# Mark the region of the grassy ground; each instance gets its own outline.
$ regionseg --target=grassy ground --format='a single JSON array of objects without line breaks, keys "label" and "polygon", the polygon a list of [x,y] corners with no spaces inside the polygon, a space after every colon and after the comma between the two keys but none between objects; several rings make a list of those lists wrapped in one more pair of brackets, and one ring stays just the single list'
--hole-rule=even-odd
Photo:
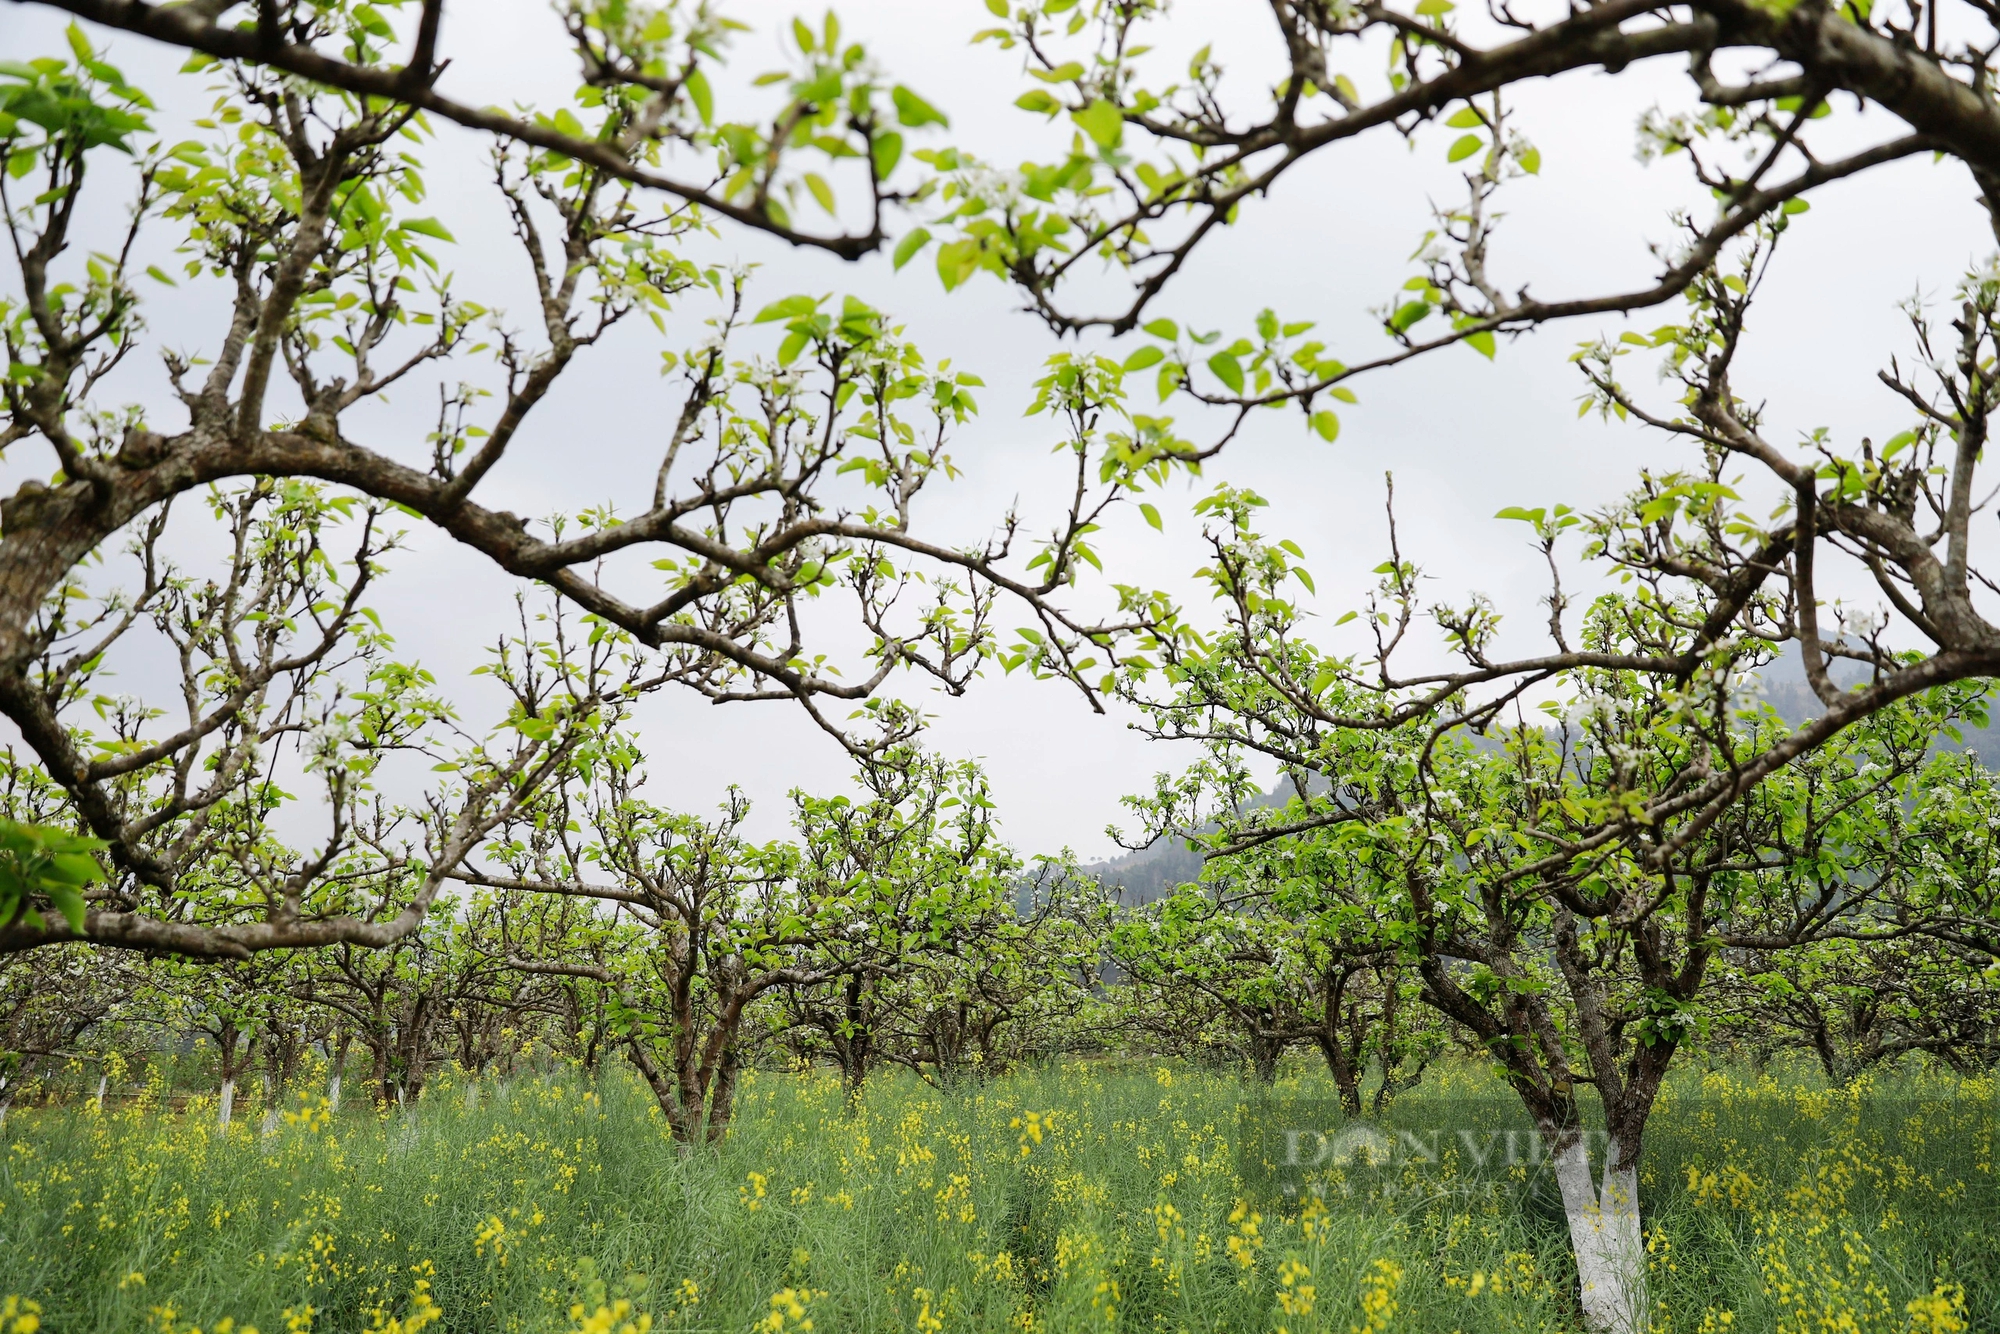
[{"label": "grassy ground", "polygon": [[[748,1082],[735,1130],[720,1152],[677,1153],[643,1088],[619,1075],[592,1085],[563,1075],[498,1084],[437,1079],[414,1111],[328,1113],[316,1094],[293,1094],[270,1134],[253,1099],[226,1136],[215,1133],[213,1101],[166,1110],[163,1087],[127,1107],[15,1110],[0,1150],[0,1301],[0,1334],[154,1330],[473,1331],[873,1331],[1050,1330],[1508,1331],[1576,1328],[1567,1246],[1559,1214],[1534,1204],[1329,1210],[1245,1197],[1236,1154],[1242,1084],[1183,1068],[1140,1066],[1035,1070],[946,1093],[888,1076],[855,1106],[825,1077],[758,1074]],[[1646,1188],[1655,1328],[1675,1331],[2000,1330],[2000,1216],[1993,1216],[1992,1087],[1912,1085],[1859,1097],[1695,1072],[1678,1083],[1649,1140]],[[1418,1097],[1476,1099],[1492,1092],[1475,1072],[1434,1078]],[[1281,1091],[1312,1098],[1311,1080]]]}]

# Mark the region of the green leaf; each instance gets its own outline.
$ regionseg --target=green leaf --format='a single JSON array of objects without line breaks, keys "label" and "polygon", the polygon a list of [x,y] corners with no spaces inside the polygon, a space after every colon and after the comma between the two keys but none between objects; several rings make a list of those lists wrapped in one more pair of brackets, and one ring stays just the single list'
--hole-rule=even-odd
[{"label": "green leaf", "polygon": [[892,91],[892,100],[897,110],[899,122],[906,127],[917,127],[932,123],[948,128],[949,122],[945,115],[905,86],[897,85]]},{"label": "green leaf", "polygon": [[1432,309],[1428,302],[1414,301],[1406,304],[1396,311],[1391,320],[1392,327],[1399,332],[1406,332],[1430,314]]},{"label": "green leaf", "polygon": [[1157,530],[1163,531],[1163,523],[1160,515],[1156,507],[1149,503],[1141,502],[1138,507],[1148,523]]},{"label": "green leaf", "polygon": [[1450,128],[1470,129],[1483,127],[1485,123],[1478,111],[1471,106],[1467,106],[1443,122]]},{"label": "green leaf", "polygon": [[68,924],[73,934],[82,935],[85,929],[86,913],[85,901],[75,888],[66,885],[48,884],[46,888],[49,898]]},{"label": "green leaf", "polygon": [[940,245],[936,260],[936,269],[947,292],[967,281],[978,269],[980,256],[978,243],[968,238]]},{"label": "green leaf", "polygon": [[997,17],[1005,19],[1010,17],[1010,8],[1007,0],[986,0],[986,8]]},{"label": "green leaf", "polygon": [[1465,342],[1468,346],[1490,360],[1494,359],[1496,352],[1496,340],[1493,331],[1483,331],[1466,336]]},{"label": "green leaf", "polygon": [[1170,319],[1160,318],[1148,322],[1142,326],[1142,331],[1151,336],[1171,341],[1177,340],[1179,335],[1176,323]]},{"label": "green leaf", "polygon": [[1242,394],[1245,382],[1243,370],[1237,358],[1225,351],[1216,353],[1208,359],[1207,364],[1210,370],[1235,394]]},{"label": "green leaf", "polygon": [[926,228],[918,227],[901,239],[895,247],[892,257],[893,268],[898,271],[903,267],[931,241],[931,235]]},{"label": "green leaf", "polygon": [[871,146],[871,158],[877,180],[885,180],[892,174],[899,163],[904,149],[904,141],[901,135],[893,131],[878,132]]},{"label": "green leaf", "polygon": [[714,98],[711,87],[703,72],[697,69],[690,73],[683,84],[703,125],[713,125]]},{"label": "green leaf", "polygon": [[450,243],[455,243],[455,236],[440,222],[431,218],[416,218],[404,221],[401,225],[403,230],[417,233]]},{"label": "green leaf", "polygon": [[830,185],[818,173],[806,172],[803,179],[808,191],[824,211],[831,215],[836,214],[835,199]]},{"label": "green leaf", "polygon": [[1340,428],[1339,420],[1336,414],[1329,410],[1321,410],[1313,413],[1311,420],[1312,427],[1327,443],[1337,440]]},{"label": "green leaf", "polygon": [[1134,352],[1123,364],[1122,369],[1126,372],[1133,372],[1145,369],[1164,360],[1165,352],[1156,345],[1147,345]]},{"label": "green leaf", "polygon": [[1810,202],[1802,198],[1795,198],[1786,201],[1782,209],[1783,214],[1788,215],[1804,214],[1811,208]]},{"label": "green leaf", "polygon": [[755,316],[753,323],[759,324],[811,314],[816,311],[818,303],[811,298],[801,295],[793,295],[767,305]]},{"label": "green leaf", "polygon": [[1108,101],[1095,100],[1083,108],[1071,113],[1071,119],[1103,149],[1116,148],[1122,137],[1123,117],[1118,108]]},{"label": "green leaf", "polygon": [[1034,89],[1023,94],[1015,100],[1014,105],[1021,109],[1038,114],[1052,115],[1061,109],[1061,104],[1057,98],[1044,89]]},{"label": "green leaf", "polygon": [[1469,157],[1480,150],[1484,142],[1479,136],[1467,133],[1454,142],[1447,155],[1449,162],[1457,162]]},{"label": "green leaf", "polygon": [[1542,161],[1539,149],[1532,146],[1528,146],[1519,150],[1516,154],[1516,160],[1523,170],[1530,174],[1538,174]]}]

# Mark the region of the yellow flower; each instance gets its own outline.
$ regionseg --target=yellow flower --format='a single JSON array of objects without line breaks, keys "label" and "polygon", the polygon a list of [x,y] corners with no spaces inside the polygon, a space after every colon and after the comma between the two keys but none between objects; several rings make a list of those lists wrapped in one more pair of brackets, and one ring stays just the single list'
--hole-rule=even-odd
[{"label": "yellow flower", "polygon": [[10,1294],[0,1301],[0,1334],[36,1334],[41,1325],[40,1314],[41,1308],[36,1302]]},{"label": "yellow flower", "polygon": [[1020,1130],[1020,1156],[1026,1158],[1034,1148],[1043,1144],[1045,1135],[1053,1133],[1055,1126],[1055,1113],[1029,1111],[1010,1119],[1010,1128]]},{"label": "yellow flower", "polygon": [[1930,1295],[1912,1300],[1906,1307],[1912,1334],[1959,1334],[1969,1328],[1963,1286],[1939,1284]]},{"label": "yellow flower", "polygon": [[1395,1293],[1405,1271],[1391,1259],[1379,1258],[1372,1263],[1369,1274],[1363,1279],[1360,1298],[1364,1321],[1362,1326],[1350,1326],[1351,1334],[1378,1334],[1388,1328],[1398,1309]]},{"label": "yellow flower", "polygon": [[599,1305],[593,1313],[586,1315],[584,1306],[580,1304],[571,1306],[569,1314],[574,1327],[573,1334],[648,1334],[652,1323],[650,1314],[641,1313],[635,1319],[631,1318],[631,1302],[619,1298],[609,1306]]},{"label": "yellow flower", "polygon": [[1310,1267],[1296,1259],[1288,1259],[1279,1266],[1278,1277],[1280,1286],[1277,1298],[1281,1310],[1290,1317],[1311,1315],[1316,1299],[1316,1286],[1306,1281],[1311,1278]]},{"label": "yellow flower", "polygon": [[916,1320],[917,1334],[940,1334],[944,1327],[943,1321],[931,1312],[933,1295],[928,1289],[918,1288],[913,1290],[912,1298],[921,1304]]},{"label": "yellow flower", "polygon": [[815,1327],[808,1315],[808,1305],[811,1299],[825,1297],[825,1291],[788,1287],[770,1296],[770,1311],[754,1327],[763,1334],[781,1334],[788,1330],[797,1330],[804,1334]]},{"label": "yellow flower", "polygon": [[1229,1221],[1237,1230],[1225,1241],[1226,1250],[1242,1269],[1250,1269],[1256,1262],[1256,1254],[1265,1244],[1260,1232],[1262,1215],[1249,1210],[1247,1203],[1239,1200],[1229,1217]]},{"label": "yellow flower", "polygon": [[475,1234],[475,1254],[483,1258],[490,1247],[496,1261],[504,1267],[507,1262],[509,1236],[507,1226],[498,1215],[491,1215]]}]

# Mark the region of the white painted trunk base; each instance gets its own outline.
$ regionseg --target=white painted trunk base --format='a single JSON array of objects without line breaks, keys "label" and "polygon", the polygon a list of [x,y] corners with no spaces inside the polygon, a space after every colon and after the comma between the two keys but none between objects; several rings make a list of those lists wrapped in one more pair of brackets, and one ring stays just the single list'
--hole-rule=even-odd
[{"label": "white painted trunk base", "polygon": [[1642,1334],[1646,1327],[1645,1256],[1635,1166],[1613,1171],[1613,1150],[1607,1147],[1602,1187],[1593,1181],[1587,1145],[1580,1141],[1556,1157],[1555,1164],[1579,1275],[1581,1304],[1589,1327],[1600,1334]]},{"label": "white painted trunk base", "polygon": [[100,1114],[103,1109],[109,1076],[101,1075],[94,1099],[96,1109]]},{"label": "white painted trunk base", "polygon": [[335,1113],[339,1110],[341,1095],[341,1086],[342,1080],[340,1075],[336,1073],[331,1078],[328,1097],[329,1109]]},{"label": "white painted trunk base", "polygon": [[226,1133],[231,1123],[235,1093],[235,1082],[233,1078],[223,1081],[218,1108],[218,1129]]}]

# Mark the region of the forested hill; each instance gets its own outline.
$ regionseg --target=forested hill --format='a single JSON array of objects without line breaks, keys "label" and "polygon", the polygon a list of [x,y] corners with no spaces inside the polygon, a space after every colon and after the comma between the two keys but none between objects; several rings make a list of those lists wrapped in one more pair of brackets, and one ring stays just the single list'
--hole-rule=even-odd
[{"label": "forested hill", "polygon": [[[1085,866],[1122,905],[1140,905],[1152,902],[1199,876],[1203,859],[1178,839],[1161,839],[1146,849]],[[1800,659],[1794,648],[1760,674],[1759,684],[1765,699],[1790,723],[1795,726],[1820,715],[1824,707],[1808,686]],[[1985,728],[1964,727],[1962,741],[1943,734],[1937,739],[1940,750],[1968,750],[1988,760],[2000,760],[2000,736],[1991,724]],[[1857,664],[1848,672],[1836,668],[1835,678],[1847,685],[1857,684],[1866,672]],[[1278,788],[1255,804],[1280,804],[1290,796],[1289,785],[1281,782]]]},{"label": "forested hill", "polygon": [[[1764,697],[1786,721],[1795,726],[1821,715],[1825,709],[1806,681],[1803,666],[1795,649],[1788,648],[1786,654],[1760,674],[1760,685]],[[1990,724],[1984,728],[1961,726],[1962,740],[1941,734],[1936,743],[1941,750],[1967,750],[1988,761],[2000,760],[2000,737]],[[1867,669],[1859,664],[1839,664],[1833,670],[1834,679],[1847,687],[1857,685],[1866,679]]]},{"label": "forested hill", "polygon": [[[1085,866],[1084,870],[1098,879],[1119,903],[1130,906],[1142,905],[1163,897],[1179,885],[1195,880],[1201,872],[1202,857],[1179,839],[1162,838],[1143,850]],[[1291,798],[1292,791],[1289,781],[1282,780],[1273,791],[1250,802],[1250,807],[1283,805]]]},{"label": "forested hill", "polygon": [[1165,896],[1177,886],[1198,878],[1203,859],[1179,839],[1160,839],[1146,849],[1085,867],[1121,904],[1132,906],[1145,904]]}]

